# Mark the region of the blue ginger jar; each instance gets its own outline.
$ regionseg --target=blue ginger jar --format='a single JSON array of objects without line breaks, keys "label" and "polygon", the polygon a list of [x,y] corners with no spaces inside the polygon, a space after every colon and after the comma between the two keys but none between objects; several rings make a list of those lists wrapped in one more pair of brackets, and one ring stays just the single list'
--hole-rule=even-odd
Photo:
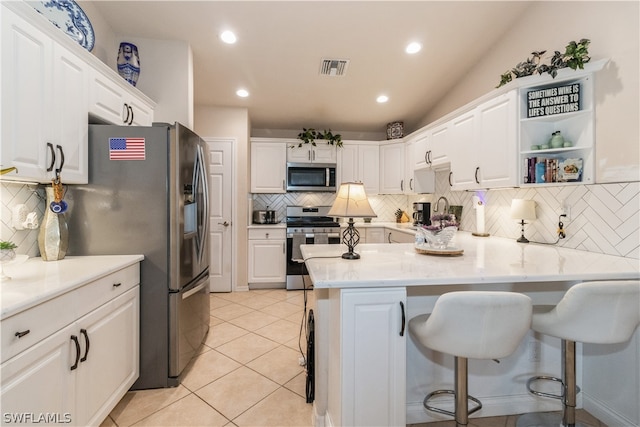
[{"label": "blue ginger jar", "polygon": [[140,61],[137,46],[131,43],[126,42],[122,42],[119,48],[117,60],[117,64],[118,74],[135,87],[140,73]]}]

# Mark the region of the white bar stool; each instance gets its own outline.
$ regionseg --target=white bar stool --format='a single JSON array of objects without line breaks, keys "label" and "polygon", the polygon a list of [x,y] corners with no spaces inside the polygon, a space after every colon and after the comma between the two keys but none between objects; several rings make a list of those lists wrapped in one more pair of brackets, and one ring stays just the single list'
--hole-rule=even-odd
[{"label": "white bar stool", "polygon": [[[611,344],[627,342],[640,322],[640,280],[629,281],[608,281],[584,282],[571,287],[556,306],[534,306],[531,330],[561,339],[562,361],[562,378],[546,376],[534,376],[527,381],[527,391],[539,396],[561,399],[563,404],[562,420],[552,414],[526,414],[519,417],[517,423],[519,427],[544,425],[567,426],[575,426],[576,395],[579,391],[576,384],[575,342],[595,344]],[[562,384],[562,391],[560,395],[533,390],[531,384],[541,380],[551,380]]]},{"label": "white bar stool", "polygon": [[[468,358],[483,359],[497,359],[512,354],[530,328],[532,308],[530,297],[522,294],[510,292],[491,292],[462,291],[443,294],[437,300],[432,313],[416,316],[409,321],[409,331],[421,345],[437,351],[453,355],[455,359],[455,366],[454,370],[455,382],[454,390],[439,390],[429,393],[424,400],[424,406],[428,410],[454,416],[457,426],[467,426],[469,415],[482,408],[482,403],[477,399],[468,395]],[[455,398],[455,411],[451,412],[428,404],[429,399],[440,394],[453,394]],[[468,400],[475,402],[476,406],[469,411]]]}]

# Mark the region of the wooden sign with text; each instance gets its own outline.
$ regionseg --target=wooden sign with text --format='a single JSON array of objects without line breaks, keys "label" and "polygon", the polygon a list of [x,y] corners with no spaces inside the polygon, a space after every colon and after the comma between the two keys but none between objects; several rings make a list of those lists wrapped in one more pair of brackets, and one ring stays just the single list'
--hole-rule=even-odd
[{"label": "wooden sign with text", "polygon": [[571,112],[576,112],[580,110],[580,84],[576,83],[568,85],[551,87],[543,89],[533,90],[527,92],[527,117],[531,118]]}]

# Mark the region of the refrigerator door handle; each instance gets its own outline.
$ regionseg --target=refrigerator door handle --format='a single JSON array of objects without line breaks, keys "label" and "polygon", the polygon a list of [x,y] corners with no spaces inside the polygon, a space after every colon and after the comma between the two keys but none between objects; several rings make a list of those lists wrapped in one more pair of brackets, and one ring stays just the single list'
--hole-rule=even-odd
[{"label": "refrigerator door handle", "polygon": [[182,294],[182,300],[184,300],[197,293],[207,286],[208,282],[205,281],[199,285],[192,289]]},{"label": "refrigerator door handle", "polygon": [[203,161],[204,161],[204,156],[202,146],[198,145],[196,153],[194,172],[194,189],[196,189],[195,194],[202,192],[202,203],[203,207],[202,212],[202,216],[198,215],[197,233],[196,240],[198,255],[198,261],[202,263],[205,250],[204,245],[207,240],[206,238],[209,226],[208,222],[209,210],[209,198],[206,171]]}]

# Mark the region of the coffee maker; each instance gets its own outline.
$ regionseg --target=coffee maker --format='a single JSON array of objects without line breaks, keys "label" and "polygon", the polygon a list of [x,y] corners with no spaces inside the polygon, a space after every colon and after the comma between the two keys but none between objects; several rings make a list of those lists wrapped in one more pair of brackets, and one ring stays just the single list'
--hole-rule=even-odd
[{"label": "coffee maker", "polygon": [[430,221],[431,211],[431,203],[427,202],[413,202],[413,225],[431,225],[431,219]]}]

